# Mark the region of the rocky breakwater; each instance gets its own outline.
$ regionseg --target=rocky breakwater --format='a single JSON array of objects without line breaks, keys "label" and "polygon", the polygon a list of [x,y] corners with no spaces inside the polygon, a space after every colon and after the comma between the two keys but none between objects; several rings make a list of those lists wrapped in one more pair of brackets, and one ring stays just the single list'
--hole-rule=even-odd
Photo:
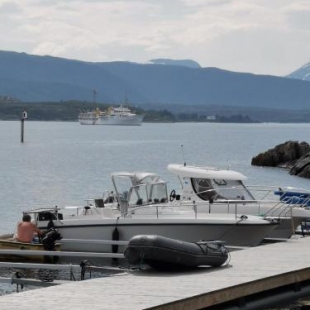
[{"label": "rocky breakwater", "polygon": [[273,148],[261,153],[256,156],[252,158],[251,164],[257,166],[264,166],[286,168],[291,175],[295,175],[299,177],[310,178],[310,145],[306,142],[290,141],[278,145]]}]

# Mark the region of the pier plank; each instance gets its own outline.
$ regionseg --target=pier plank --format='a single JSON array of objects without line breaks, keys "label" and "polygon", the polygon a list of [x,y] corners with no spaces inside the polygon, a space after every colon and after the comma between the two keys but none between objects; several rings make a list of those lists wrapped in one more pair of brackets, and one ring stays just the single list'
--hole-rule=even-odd
[{"label": "pier plank", "polygon": [[153,270],[143,271],[133,271],[102,278],[66,283],[61,285],[6,295],[0,297],[0,308],[11,309],[29,309],[36,310],[50,308],[71,310],[82,309],[116,309],[120,310],[141,309],[167,310],[182,309],[197,309],[214,305],[237,298],[287,284],[291,284],[310,279],[310,237],[293,239],[284,242],[265,245],[244,250],[231,252],[231,259],[227,267],[214,268],[202,267],[192,271],[184,272],[158,272]]}]

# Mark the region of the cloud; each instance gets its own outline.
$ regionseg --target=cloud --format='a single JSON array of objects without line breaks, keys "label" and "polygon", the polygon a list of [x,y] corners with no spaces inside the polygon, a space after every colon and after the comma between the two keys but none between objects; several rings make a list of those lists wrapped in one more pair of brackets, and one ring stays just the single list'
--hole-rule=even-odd
[{"label": "cloud", "polygon": [[134,0],[130,1],[104,0],[13,0],[0,1],[1,26],[0,41],[0,49],[4,49],[43,55],[49,55],[88,61],[102,61],[125,60],[143,62],[153,58],[192,59],[204,66],[215,66],[230,70],[284,75],[309,61],[310,49],[309,42],[310,30],[310,2],[303,0],[182,0]]},{"label": "cloud", "polygon": [[297,10],[291,11],[287,13],[287,19],[290,26],[291,27],[296,30],[304,31],[308,32],[310,28],[310,8],[306,9],[308,10],[302,9],[304,10]]},{"label": "cloud", "polygon": [[22,10],[21,9],[18,3],[19,2],[11,1],[0,1],[0,14],[12,14],[21,13]]}]

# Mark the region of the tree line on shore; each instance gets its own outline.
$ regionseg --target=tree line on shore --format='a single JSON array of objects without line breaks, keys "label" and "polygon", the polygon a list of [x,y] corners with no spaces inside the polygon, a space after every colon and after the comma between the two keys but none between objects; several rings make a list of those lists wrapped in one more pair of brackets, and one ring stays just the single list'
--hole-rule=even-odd
[{"label": "tree line on shore", "polygon": [[[17,101],[8,101],[0,102],[0,120],[20,120],[23,110],[27,111],[29,120],[46,121],[77,121],[78,115],[81,111],[90,111],[98,108],[101,110],[105,110],[112,106],[116,106],[118,105],[92,102],[79,101],[71,100],[73,101],[51,102],[42,102],[28,103]],[[206,114],[200,113],[173,113],[165,109],[152,109],[148,110],[140,107],[135,107],[129,106],[130,109],[136,113],[145,115],[144,122],[224,122],[247,123],[253,122],[247,115],[235,114],[237,115],[225,116],[215,115],[210,118]]]}]

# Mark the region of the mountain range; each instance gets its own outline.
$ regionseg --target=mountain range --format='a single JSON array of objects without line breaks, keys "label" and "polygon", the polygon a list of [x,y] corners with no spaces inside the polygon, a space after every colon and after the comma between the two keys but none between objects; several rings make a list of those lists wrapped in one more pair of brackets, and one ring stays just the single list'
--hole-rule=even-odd
[{"label": "mountain range", "polygon": [[306,81],[310,81],[310,62],[288,75],[287,77],[290,78],[298,79]]},{"label": "mountain range", "polygon": [[38,56],[14,52],[0,51],[0,95],[13,97],[25,102],[64,101],[68,100],[93,101],[115,104],[124,103],[126,98],[131,105],[146,107],[182,106],[217,107],[227,107],[300,110],[310,110],[310,66],[302,68],[285,77],[234,72],[210,67],[204,68],[194,61],[184,60],[155,59],[146,64],[142,64],[122,61],[112,62],[87,62],[47,56]]}]

